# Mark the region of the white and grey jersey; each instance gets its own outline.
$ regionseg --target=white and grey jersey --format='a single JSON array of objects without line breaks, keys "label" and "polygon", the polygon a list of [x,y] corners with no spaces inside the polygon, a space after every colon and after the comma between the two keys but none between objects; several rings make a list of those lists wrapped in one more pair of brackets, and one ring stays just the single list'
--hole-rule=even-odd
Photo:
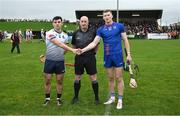
[{"label": "white and grey jersey", "polygon": [[60,42],[66,43],[68,40],[68,36],[67,34],[63,32],[59,33],[57,32],[53,29],[49,30],[51,31],[46,32],[46,49],[47,47],[46,52],[46,59],[48,60],[59,61],[63,61],[64,59],[64,49],[52,43],[50,40],[55,39],[56,39]]}]

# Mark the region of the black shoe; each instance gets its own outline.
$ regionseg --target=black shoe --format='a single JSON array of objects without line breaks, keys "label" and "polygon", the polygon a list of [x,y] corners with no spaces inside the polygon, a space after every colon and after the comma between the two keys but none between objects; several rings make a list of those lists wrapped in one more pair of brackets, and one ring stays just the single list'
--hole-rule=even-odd
[{"label": "black shoe", "polygon": [[57,99],[57,106],[61,106],[62,104],[62,100],[61,99]]},{"label": "black shoe", "polygon": [[47,106],[50,102],[51,101],[46,99],[43,104],[43,106]]},{"label": "black shoe", "polygon": [[71,104],[74,104],[78,102],[78,98],[74,97],[73,98],[71,102]]},{"label": "black shoe", "polygon": [[99,98],[98,100],[95,100],[95,105],[101,104],[100,103]]}]

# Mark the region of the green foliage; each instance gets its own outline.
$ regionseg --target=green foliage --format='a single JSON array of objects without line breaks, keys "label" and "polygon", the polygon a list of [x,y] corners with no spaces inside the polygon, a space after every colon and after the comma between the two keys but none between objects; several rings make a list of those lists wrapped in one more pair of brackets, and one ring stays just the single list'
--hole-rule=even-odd
[{"label": "green foliage", "polygon": [[[179,47],[180,40],[130,40],[132,57],[137,65],[138,63],[140,70],[140,75],[137,79],[138,85],[138,89],[132,89],[128,86],[129,80],[129,76],[127,72],[124,73],[125,86],[123,104],[123,110],[116,110],[116,104],[107,106],[103,104],[108,98],[108,81],[106,73],[103,67],[103,46],[101,43],[97,55],[97,66],[98,72],[97,76],[99,81],[100,99],[102,104],[98,105],[99,106],[94,105],[94,97],[90,81],[88,75],[84,74],[82,80],[82,84],[80,92],[79,103],[74,105],[70,103],[73,96],[74,69],[71,67],[66,67],[66,72],[64,80],[64,88],[62,97],[63,101],[63,105],[59,107],[56,106],[56,91],[55,89],[56,81],[54,76],[52,79],[51,104],[47,107],[43,107],[42,104],[44,100],[44,90],[43,65],[39,60],[39,56],[45,52],[45,43],[39,43],[37,39],[30,43],[23,42],[20,46],[21,50],[21,54],[17,54],[15,50],[13,54],[10,54],[11,44],[8,40],[0,44],[0,99],[0,114],[3,115],[180,115],[179,106],[180,108],[180,87],[179,85],[180,81],[179,77],[180,73],[180,45]],[[68,52],[65,58],[67,63],[73,63],[74,54]]]}]

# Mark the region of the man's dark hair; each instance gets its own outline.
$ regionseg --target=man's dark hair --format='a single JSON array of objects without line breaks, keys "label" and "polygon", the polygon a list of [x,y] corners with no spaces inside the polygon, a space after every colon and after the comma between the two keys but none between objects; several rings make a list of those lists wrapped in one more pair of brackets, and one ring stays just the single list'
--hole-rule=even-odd
[{"label": "man's dark hair", "polygon": [[110,12],[112,15],[112,11],[109,9],[107,9],[102,12],[105,13]]},{"label": "man's dark hair", "polygon": [[62,22],[62,17],[60,16],[56,16],[53,18],[53,22],[55,20],[59,20],[59,18]]}]

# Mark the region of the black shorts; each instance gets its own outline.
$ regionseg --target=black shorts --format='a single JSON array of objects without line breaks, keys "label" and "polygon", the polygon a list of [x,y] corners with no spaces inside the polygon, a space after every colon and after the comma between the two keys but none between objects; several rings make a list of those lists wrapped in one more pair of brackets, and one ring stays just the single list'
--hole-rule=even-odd
[{"label": "black shorts", "polygon": [[64,61],[59,61],[45,60],[44,69],[44,73],[53,74],[53,73],[57,74],[61,74],[65,73],[65,68]]},{"label": "black shorts", "polygon": [[90,55],[78,56],[76,54],[75,59],[75,74],[80,75],[84,73],[84,67],[86,70],[87,74],[92,75],[93,75],[97,73],[96,64],[96,59],[94,54]]}]

